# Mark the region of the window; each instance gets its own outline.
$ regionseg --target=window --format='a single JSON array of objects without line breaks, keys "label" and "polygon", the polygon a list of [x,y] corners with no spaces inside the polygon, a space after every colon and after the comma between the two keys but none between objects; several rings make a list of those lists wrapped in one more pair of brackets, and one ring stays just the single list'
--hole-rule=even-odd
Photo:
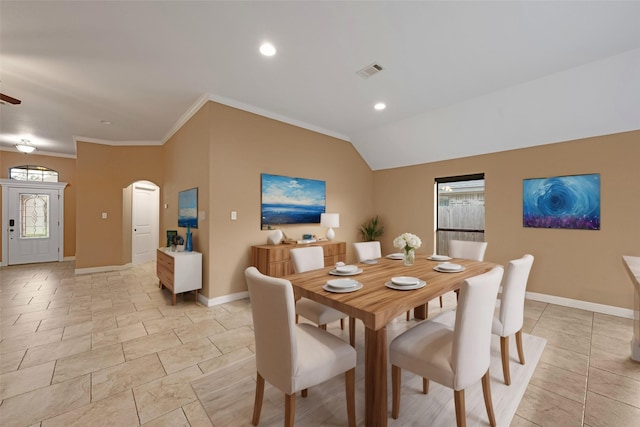
[{"label": "window", "polygon": [[452,177],[436,178],[435,183],[437,191],[436,240],[436,250],[438,254],[448,254],[448,240],[484,241],[485,214],[484,203],[484,174],[469,175]]},{"label": "window", "polygon": [[34,182],[58,182],[58,172],[42,166],[30,165],[25,165],[21,166],[13,167],[9,169],[9,179]]}]

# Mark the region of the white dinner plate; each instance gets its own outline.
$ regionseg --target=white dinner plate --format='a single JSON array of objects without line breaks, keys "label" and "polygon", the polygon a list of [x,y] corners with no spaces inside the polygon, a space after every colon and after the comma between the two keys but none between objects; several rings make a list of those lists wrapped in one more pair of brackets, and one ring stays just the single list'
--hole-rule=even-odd
[{"label": "white dinner plate", "polygon": [[329,271],[329,274],[336,276],[350,276],[357,275],[363,272],[364,271],[360,268],[358,268],[354,271],[345,273],[338,271],[335,269]]},{"label": "white dinner plate", "polygon": [[415,277],[405,276],[401,276],[399,277],[393,277],[392,276],[391,281],[394,285],[401,286],[408,286],[415,285],[420,283],[420,279],[419,279]]},{"label": "white dinner plate", "polygon": [[379,262],[375,259],[370,259],[368,260],[363,260],[362,263],[365,264],[376,264]]},{"label": "white dinner plate", "polygon": [[447,269],[443,269],[438,266],[432,268],[434,269],[434,270],[439,272],[450,273],[455,273],[464,271],[465,269],[463,266],[459,267],[461,268],[457,270]]},{"label": "white dinner plate", "polygon": [[386,258],[397,260],[402,260],[403,258],[403,254],[401,253],[394,253],[387,255]]},{"label": "white dinner plate", "polygon": [[348,288],[336,288],[332,287],[327,284],[323,285],[323,289],[329,292],[338,293],[347,293],[356,291],[362,288],[364,284],[355,281],[356,285]]},{"label": "white dinner plate", "polygon": [[444,270],[457,271],[461,269],[463,267],[459,264],[451,263],[447,262],[443,262],[443,263],[438,264],[438,268]]},{"label": "white dinner plate", "polygon": [[397,285],[390,281],[386,282],[385,285],[389,288],[396,290],[412,290],[421,288],[425,286],[426,286],[426,282],[420,279],[419,283],[413,285],[407,286]]},{"label": "white dinner plate", "polygon": [[352,273],[358,270],[358,267],[354,265],[344,265],[342,266],[336,266],[335,269],[337,272],[342,273]]},{"label": "white dinner plate", "polygon": [[427,258],[430,260],[437,261],[447,261],[452,259],[451,257],[444,255],[440,255],[434,254]]},{"label": "white dinner plate", "polygon": [[325,283],[330,287],[336,289],[342,289],[356,287],[359,282],[355,280],[351,279],[331,279],[333,280],[329,280]]}]

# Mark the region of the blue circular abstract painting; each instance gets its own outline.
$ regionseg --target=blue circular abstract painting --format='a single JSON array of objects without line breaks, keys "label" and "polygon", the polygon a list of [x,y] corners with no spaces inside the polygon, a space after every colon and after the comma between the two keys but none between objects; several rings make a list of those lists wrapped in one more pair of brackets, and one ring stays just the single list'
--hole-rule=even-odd
[{"label": "blue circular abstract painting", "polygon": [[524,179],[523,184],[523,227],[550,228],[586,229],[600,230],[600,174],[581,175],[533,179]]}]

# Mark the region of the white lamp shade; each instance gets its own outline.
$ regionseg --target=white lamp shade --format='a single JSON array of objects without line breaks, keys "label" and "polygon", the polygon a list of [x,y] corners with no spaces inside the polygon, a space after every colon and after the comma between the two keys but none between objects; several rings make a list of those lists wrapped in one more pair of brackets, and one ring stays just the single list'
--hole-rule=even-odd
[{"label": "white lamp shade", "polygon": [[339,214],[337,213],[322,213],[321,216],[321,226],[326,227],[335,228],[339,228]]}]

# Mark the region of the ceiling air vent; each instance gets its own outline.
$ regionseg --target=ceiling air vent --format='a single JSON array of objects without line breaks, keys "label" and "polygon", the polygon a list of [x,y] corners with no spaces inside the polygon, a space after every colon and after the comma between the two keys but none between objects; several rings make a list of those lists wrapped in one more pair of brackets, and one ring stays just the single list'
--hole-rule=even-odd
[{"label": "ceiling air vent", "polygon": [[373,63],[356,72],[359,76],[366,79],[383,70],[382,66],[376,63]]}]

